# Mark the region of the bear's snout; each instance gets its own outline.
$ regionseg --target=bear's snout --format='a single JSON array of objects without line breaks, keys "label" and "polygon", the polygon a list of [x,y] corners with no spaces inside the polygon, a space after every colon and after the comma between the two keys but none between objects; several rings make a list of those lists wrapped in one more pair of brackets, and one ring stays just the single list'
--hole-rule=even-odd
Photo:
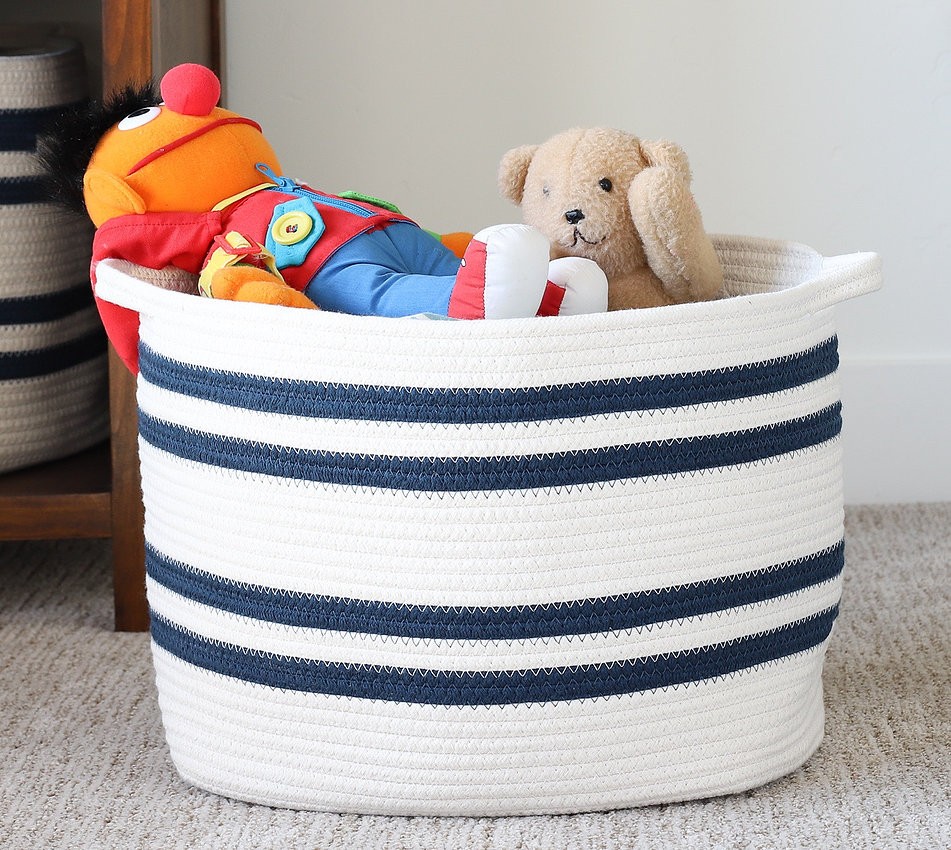
[{"label": "bear's snout", "polygon": [[585,216],[581,209],[576,208],[565,212],[565,218],[569,224],[574,225],[578,224],[580,221],[584,220]]}]

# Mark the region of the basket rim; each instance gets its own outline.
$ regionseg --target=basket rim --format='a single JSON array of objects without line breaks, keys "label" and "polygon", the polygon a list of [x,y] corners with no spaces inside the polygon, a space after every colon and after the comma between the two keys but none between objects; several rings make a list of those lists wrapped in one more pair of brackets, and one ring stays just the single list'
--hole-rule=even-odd
[{"label": "basket rim", "polygon": [[[777,308],[798,305],[801,309],[817,311],[881,288],[881,259],[877,253],[865,252],[826,257],[803,243],[765,238],[734,235],[714,235],[713,242],[725,266],[742,268],[748,261],[751,268],[766,269],[794,276],[792,282],[774,285],[772,291],[738,292],[717,300],[574,316],[513,318],[484,321],[425,321],[372,316],[361,316],[317,310],[274,310],[271,305],[212,300],[151,285],[141,286],[162,273],[121,260],[105,259],[96,264],[96,296],[100,299],[138,312],[147,317],[171,318],[186,314],[209,321],[209,326],[222,319],[281,325],[290,332],[348,332],[373,336],[403,335],[407,320],[426,327],[427,338],[471,340],[526,335],[553,337],[598,331],[646,329],[704,320],[729,319],[758,313],[768,302]],[[752,266],[753,258],[762,265]]]}]

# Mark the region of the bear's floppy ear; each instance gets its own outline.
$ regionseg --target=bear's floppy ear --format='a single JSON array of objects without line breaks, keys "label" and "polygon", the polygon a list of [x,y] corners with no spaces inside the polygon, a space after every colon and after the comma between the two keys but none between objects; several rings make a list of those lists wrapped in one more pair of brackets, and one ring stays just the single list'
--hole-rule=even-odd
[{"label": "bear's floppy ear", "polygon": [[640,150],[648,166],[666,166],[672,168],[681,178],[688,187],[692,178],[689,163],[686,155],[680,146],[672,142],[663,140],[657,141],[642,141],[640,143]]},{"label": "bear's floppy ear", "polygon": [[503,157],[500,164],[498,180],[501,195],[517,205],[521,205],[528,170],[539,145],[523,145],[507,152]]}]

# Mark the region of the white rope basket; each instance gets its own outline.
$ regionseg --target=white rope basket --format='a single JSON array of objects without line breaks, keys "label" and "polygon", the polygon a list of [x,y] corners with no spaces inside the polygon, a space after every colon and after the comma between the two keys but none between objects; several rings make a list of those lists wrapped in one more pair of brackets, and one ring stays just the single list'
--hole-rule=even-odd
[{"label": "white rope basket", "polygon": [[0,41],[0,472],[69,455],[104,439],[108,433],[106,345],[88,283],[92,236],[91,223],[44,200],[35,148],[36,134],[57,108],[79,101],[85,94],[85,71],[82,52],[77,42],[55,38],[17,42],[11,47],[5,30]]},{"label": "white rope basket", "polygon": [[839,389],[833,304],[880,286],[879,258],[870,254],[825,259],[803,245],[721,236],[717,241],[732,297],[708,303],[575,317],[474,322],[368,318],[199,299],[147,285],[147,271],[113,260],[98,266],[98,297],[141,312],[140,441],[153,647],[159,697],[171,757],[184,779],[223,795],[275,806],[365,813],[500,815],[601,810],[738,792],[782,776],[805,762],[823,735],[822,663],[839,604],[843,549]]}]

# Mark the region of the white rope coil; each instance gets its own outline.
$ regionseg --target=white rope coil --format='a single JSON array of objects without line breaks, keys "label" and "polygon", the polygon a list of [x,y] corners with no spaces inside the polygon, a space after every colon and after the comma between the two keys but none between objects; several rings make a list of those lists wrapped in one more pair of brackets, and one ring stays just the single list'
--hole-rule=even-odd
[{"label": "white rope coil", "polygon": [[42,109],[77,102],[87,95],[86,70],[81,48],[75,40],[52,36],[31,37],[30,33],[23,33],[0,43],[0,110]]},{"label": "white rope coil", "polygon": [[87,93],[82,50],[77,42],[23,31],[13,37],[5,30],[0,45],[0,434],[0,472],[72,454],[104,439],[108,434],[105,348],[88,281],[92,234],[91,223],[46,201],[35,151],[37,135],[56,108],[79,102]]},{"label": "white rope coil", "polygon": [[585,811],[675,801],[748,789],[796,769],[817,748],[823,733],[822,662],[840,597],[843,538],[837,359],[832,304],[879,286],[877,257],[824,258],[805,246],[736,237],[717,237],[732,296],[719,302],[592,316],[458,323],[366,318],[202,300],[152,285],[154,273],[109,260],[97,267],[99,297],[141,312],[140,451],[146,518],[148,587],[159,698],[172,759],[185,779],[214,792],[269,805],[366,813],[500,815]]}]

